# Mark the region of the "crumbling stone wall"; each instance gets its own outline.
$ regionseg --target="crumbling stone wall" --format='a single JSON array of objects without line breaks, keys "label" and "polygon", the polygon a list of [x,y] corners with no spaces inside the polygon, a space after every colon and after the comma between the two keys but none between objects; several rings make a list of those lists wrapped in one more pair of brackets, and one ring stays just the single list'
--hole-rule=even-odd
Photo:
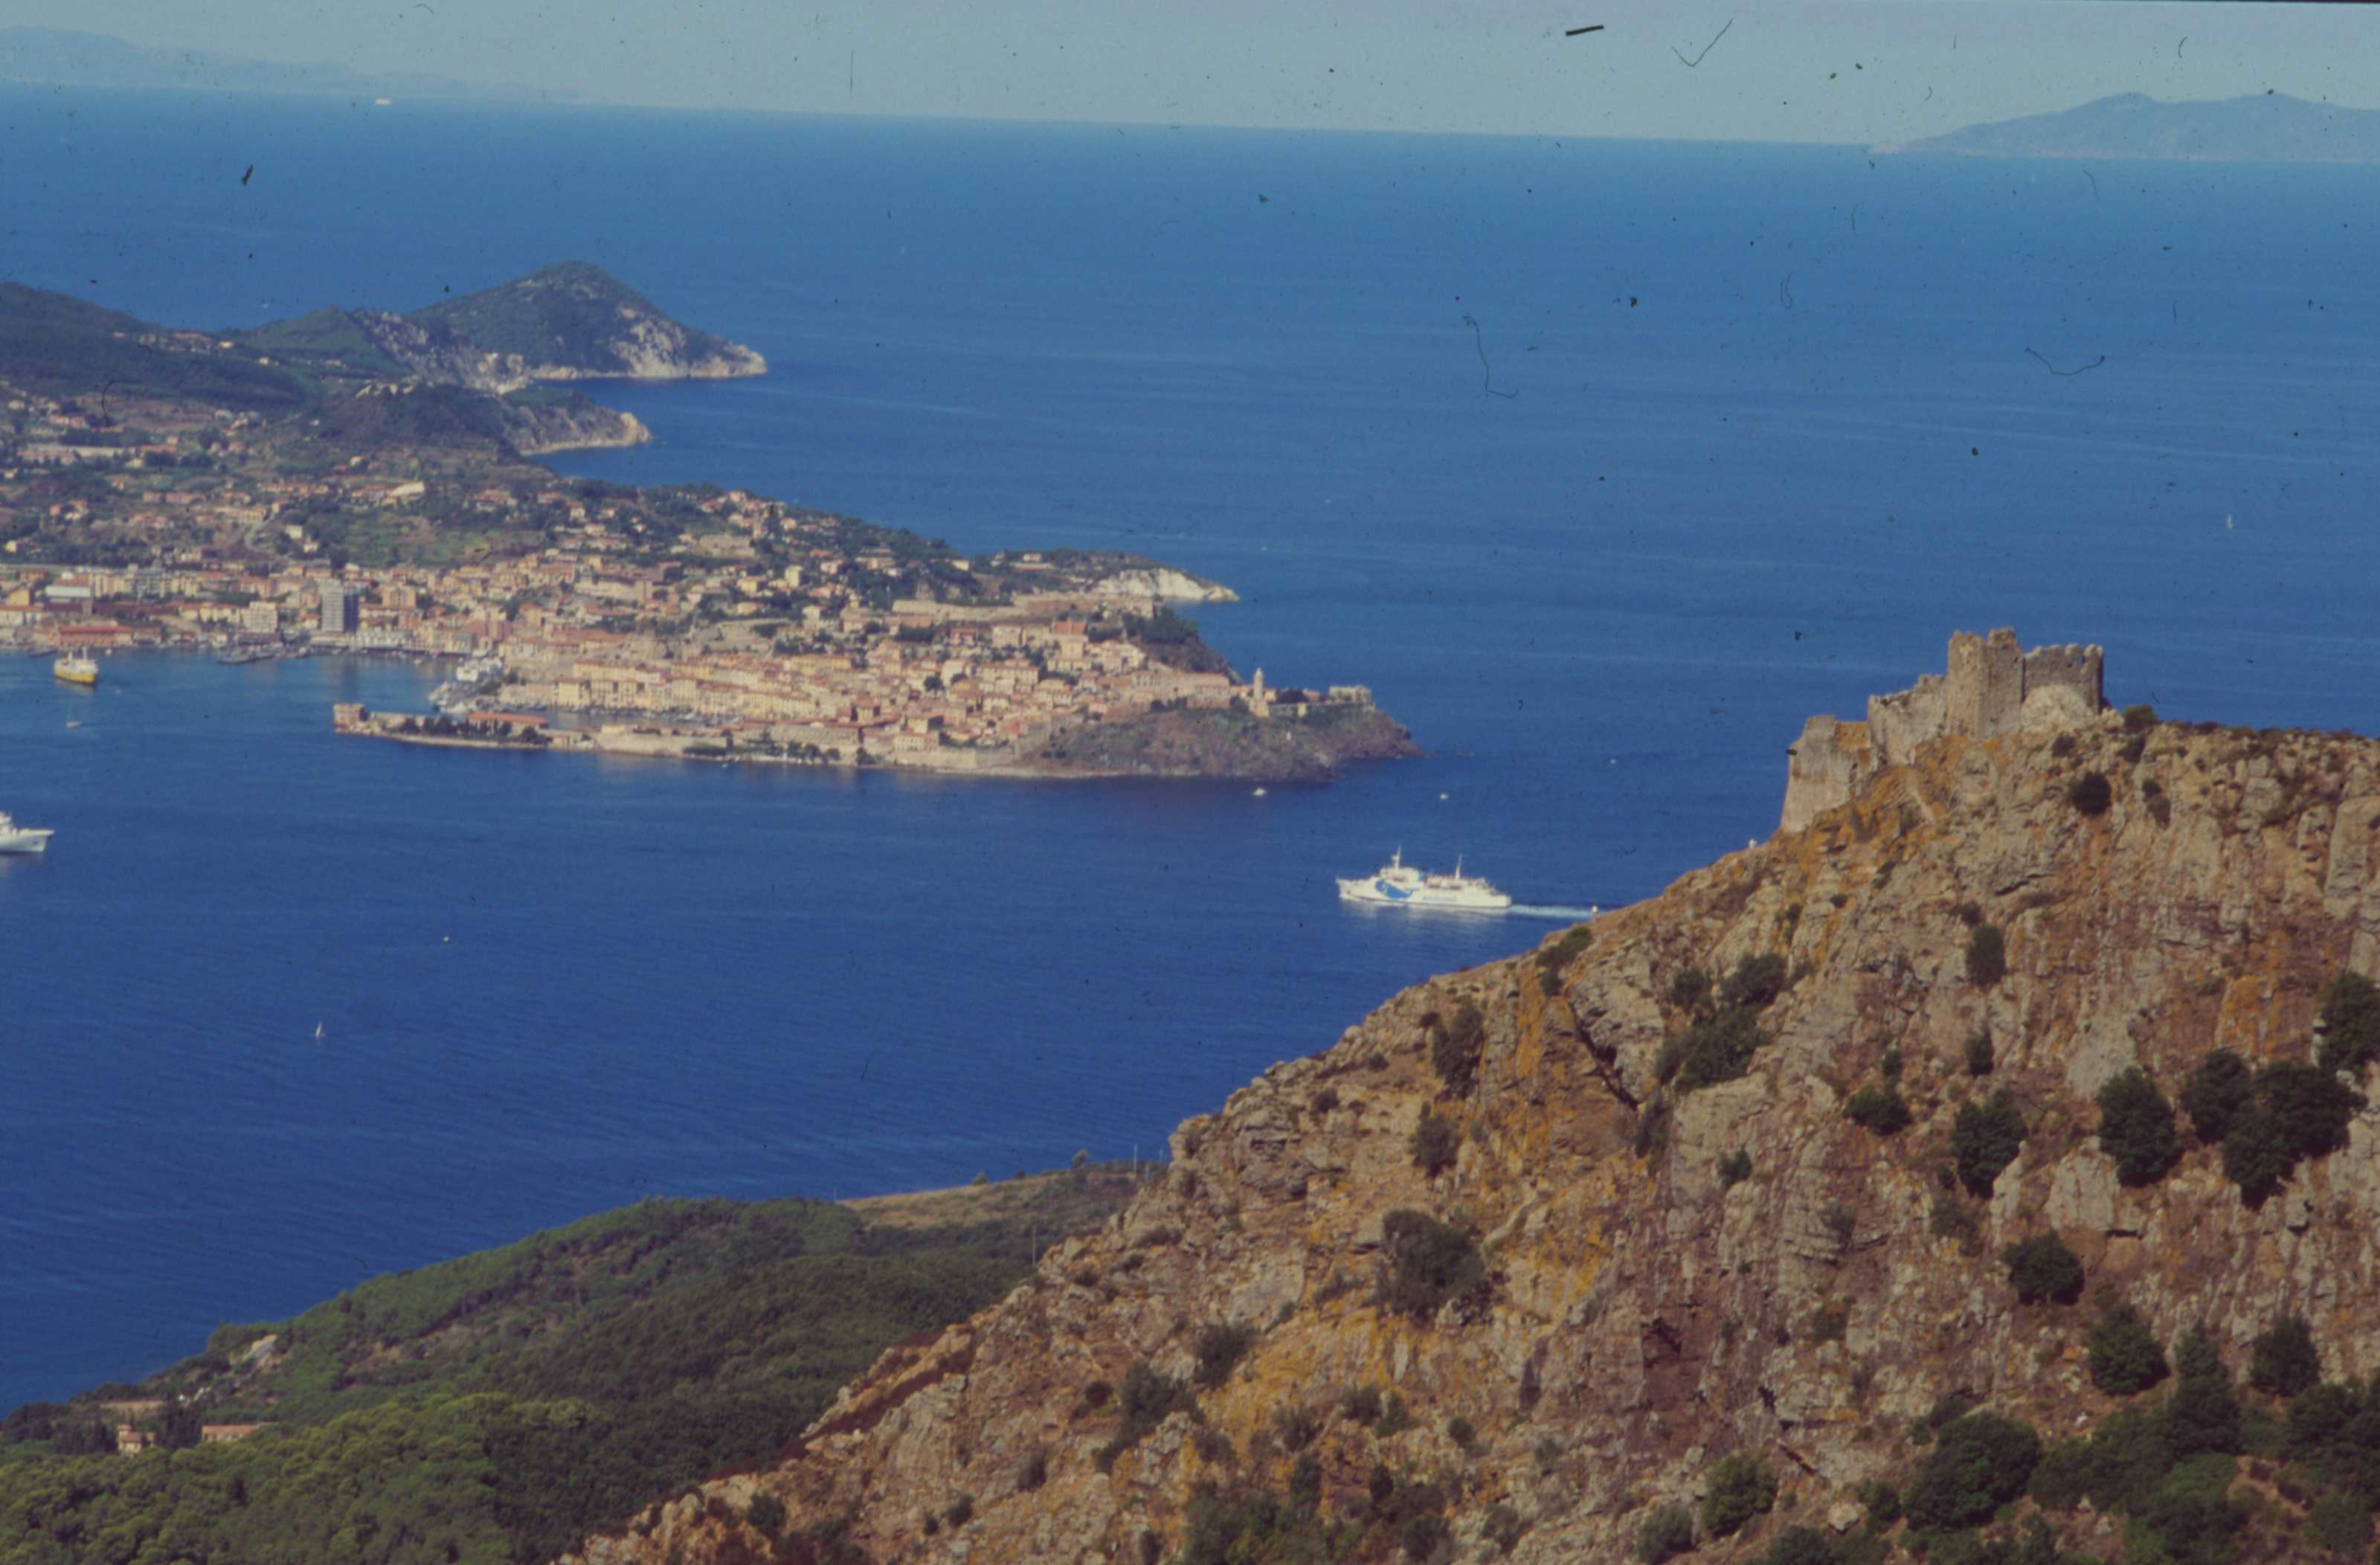
[{"label": "crumbling stone wall", "polygon": [[2102,648],[2068,644],[2024,650],[2012,629],[2001,626],[1982,637],[1962,631],[1949,639],[1945,673],[1924,675],[1908,690],[1870,698],[1865,722],[1841,722],[1830,716],[1813,717],[1789,752],[1789,777],[1779,830],[1798,830],[1823,810],[1845,802],[1874,772],[1909,761],[1919,746],[1951,733],[1985,739],[2010,733],[2071,729],[2092,722],[2105,710]]}]

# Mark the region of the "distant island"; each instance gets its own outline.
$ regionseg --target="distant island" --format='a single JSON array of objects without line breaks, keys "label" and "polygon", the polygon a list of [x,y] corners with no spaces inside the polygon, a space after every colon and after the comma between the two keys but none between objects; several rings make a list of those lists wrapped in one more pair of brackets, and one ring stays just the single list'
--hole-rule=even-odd
[{"label": "distant island", "polygon": [[2353,109],[2270,92],[2222,101],[2160,102],[2136,92],[2107,97],[2070,110],[1983,124],[1906,143],[1879,144],[1871,150],[1879,153],[1930,153],[1984,157],[2224,162],[2380,163],[2380,110]]},{"label": "distant island", "polygon": [[0,79],[27,83],[147,91],[199,91],[454,100],[575,101],[578,94],[513,84],[482,84],[417,73],[364,72],[332,64],[291,64],[225,55],[206,51],[141,46],[111,35],[69,29],[18,26],[0,29]]},{"label": "distant island", "polygon": [[0,645],[91,651],[153,646],[209,648],[233,662],[330,650],[465,659],[426,712],[334,709],[338,733],[427,746],[659,756],[737,764],[884,766],[979,774],[1327,780],[1347,763],[1419,753],[1361,684],[1284,687],[1236,673],[1172,605],[1232,600],[1230,589],[1137,554],[1063,549],[961,554],[945,542],[710,484],[636,487],[563,479],[530,455],[650,439],[643,424],[559,382],[746,377],[767,370],[759,353],[681,322],[591,263],[569,261],[407,314],[338,307],[252,328],[205,332],[161,326],[62,294],[0,282]]}]

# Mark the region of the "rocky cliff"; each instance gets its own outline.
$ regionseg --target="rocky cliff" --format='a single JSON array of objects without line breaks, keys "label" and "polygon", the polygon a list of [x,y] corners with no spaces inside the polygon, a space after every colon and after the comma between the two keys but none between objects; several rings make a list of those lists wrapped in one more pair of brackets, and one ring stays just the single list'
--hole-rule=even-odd
[{"label": "rocky cliff", "polygon": [[[1218,1536],[1335,1538],[1333,1558],[1626,1560],[1657,1506],[1706,1498],[1724,1453],[1748,1453],[1779,1480],[1772,1510],[1697,1558],[1757,1559],[1791,1523],[1852,1539],[1864,1482],[1905,1480],[1929,1451],[1939,1398],[1961,1392],[2056,1439],[2112,1413],[2083,1350],[2091,1321],[2125,1304],[2162,1341],[2202,1322],[2235,1373],[2277,1316],[2302,1313],[2333,1376],[2380,1370],[2380,1110],[2355,1110],[2336,1149],[2298,1162],[2277,1195],[2250,1206],[2214,1147],[2182,1133],[2171,1168],[2128,1186],[2101,1144],[2097,1091],[2135,1063],[2170,1094],[2217,1049],[2260,1062],[2307,1060],[2325,984],[2380,958],[2380,744],[2345,735],[2188,727],[2134,712],[2063,730],[1935,736],[1808,821],[1525,956],[1438,978],[1397,996],[1319,1053],[1281,1064],[1176,1133],[1169,1174],[1104,1230],[1053,1251],[1026,1285],[971,1320],[892,1350],[778,1462],[661,1505],[572,1558],[590,1565],[709,1565],[750,1559],[1089,1561],[1223,1558]],[[2050,1233],[2081,1258],[2086,1302],[2019,1302],[2001,1247]],[[2297,1559],[2304,1488],[2253,1495],[2247,1559]],[[2121,1557],[2124,1523],[2083,1505],[2047,1517],[2063,1545]],[[1974,1157],[1961,1110],[2022,1136]]]}]

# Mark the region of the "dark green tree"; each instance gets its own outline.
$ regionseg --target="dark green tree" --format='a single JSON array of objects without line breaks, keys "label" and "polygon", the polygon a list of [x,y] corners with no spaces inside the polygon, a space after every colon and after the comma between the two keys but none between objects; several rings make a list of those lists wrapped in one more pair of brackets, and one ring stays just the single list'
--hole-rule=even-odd
[{"label": "dark green tree", "polygon": [[2006,973],[2005,936],[1998,925],[1983,924],[1972,930],[1966,948],[1966,967],[1970,982],[1978,988],[1988,989],[1999,982]]},{"label": "dark green tree", "polygon": [[2043,1232],[2008,1245],[2001,1256],[2021,1303],[2034,1303],[2046,1300],[2069,1304],[2080,1297],[2085,1277],[2078,1256],[2053,1233]]},{"label": "dark green tree", "polygon": [[157,1434],[159,1447],[165,1450],[184,1450],[198,1447],[202,1440],[202,1420],[198,1409],[186,1403],[169,1403],[160,1419]]},{"label": "dark green tree", "polygon": [[1999,1173],[2017,1157],[2027,1133],[2024,1119],[2005,1088],[1985,1103],[1962,1105],[1953,1122],[1952,1146],[1959,1179],[1971,1193],[1988,1197]]},{"label": "dark green tree", "polygon": [[1892,1137],[1909,1125],[1912,1116],[1907,1104],[1895,1087],[1871,1086],[1852,1095],[1845,1108],[1847,1117],[1880,1137]]},{"label": "dark green tree", "polygon": [[2340,1080],[2335,1073],[2307,1062],[2285,1061],[2269,1063],[2256,1077],[2256,1098],[2272,1111],[2291,1158],[2322,1157],[2346,1146],[2349,1121],[2364,1105],[2362,1097]]},{"label": "dark green tree", "polygon": [[2286,1399],[2294,1397],[2320,1382],[2321,1360],[2309,1326],[2303,1316],[2294,1315],[2282,1318],[2252,1341],[2249,1382],[2259,1390]]},{"label": "dark green tree", "polygon": [[1455,1163],[1460,1150],[1460,1138],[1453,1121],[1431,1110],[1425,1111],[1411,1136],[1409,1147],[1414,1163],[1428,1176],[1434,1177]]},{"label": "dark green tree", "polygon": [[1946,1530],[1971,1527],[1989,1521],[1999,1506],[2023,1493],[2042,1453],[2040,1439],[2028,1425],[1985,1412],[1973,1412],[1943,1424],[1932,1449],[1910,1485],[1903,1502],[1910,1521],[1919,1527]]},{"label": "dark green tree", "polygon": [[1719,1001],[1722,1008],[1748,1007],[1755,1010],[1764,1009],[1774,1001],[1786,987],[1790,972],[1783,954],[1769,952],[1744,958],[1730,972],[1720,988]]},{"label": "dark green tree", "polygon": [[1640,1524],[1634,1556],[1641,1565],[1660,1565],[1676,1556],[1692,1550],[1695,1542],[1692,1513],[1684,1504],[1670,1503],[1655,1507]]},{"label": "dark green tree", "polygon": [[1775,1501],[1778,1486],[1774,1474],[1762,1462],[1749,1452],[1736,1451],[1721,1458],[1710,1471],[1701,1514],[1706,1531],[1715,1537],[1730,1536],[1756,1516],[1769,1511]]},{"label": "dark green tree", "polygon": [[2240,1189],[2243,1202],[2252,1208],[2258,1207],[2280,1188],[2294,1165],[2289,1140],[2276,1114],[2260,1099],[2252,1099],[2232,1117],[2222,1143],[2224,1172]]},{"label": "dark green tree", "polygon": [[2326,1071],[2351,1073],[2360,1076],[2366,1063],[2380,1053],[2380,988],[2361,974],[2342,972],[2324,990],[2321,999],[2322,1037],[2316,1062]]},{"label": "dark green tree", "polygon": [[2068,791],[2069,801],[2080,815],[2095,818],[2105,813],[2112,803],[2112,791],[2108,779],[2098,770],[2091,770],[2076,779]]},{"label": "dark green tree", "polygon": [[2107,1313],[2090,1330],[2087,1340],[2089,1370],[2095,1386],[2107,1394],[2128,1396],[2147,1389],[2165,1377],[2168,1368],[2162,1347],[2131,1305],[2121,1305]]},{"label": "dark green tree", "polygon": [[2253,1074],[2244,1059],[2229,1049],[2216,1049],[2207,1056],[2192,1074],[2182,1093],[2182,1106],[2190,1117],[2194,1134],[2203,1144],[2224,1142],[2236,1117],[2253,1098]]},{"label": "dark green tree", "polygon": [[2168,1427],[2176,1454],[2185,1457],[2213,1452],[2236,1454],[2240,1449],[2240,1407],[2215,1342],[2201,1327],[2194,1327],[2178,1341],[2173,1358],[2179,1380],[2168,1410]]},{"label": "dark green tree", "polygon": [[2099,1135],[2102,1147],[2115,1163],[2119,1182],[2128,1186],[2146,1185],[2162,1178],[2180,1158],[2181,1148],[2173,1110],[2149,1076],[2135,1064],[2106,1082],[2095,1096],[2101,1117]]}]

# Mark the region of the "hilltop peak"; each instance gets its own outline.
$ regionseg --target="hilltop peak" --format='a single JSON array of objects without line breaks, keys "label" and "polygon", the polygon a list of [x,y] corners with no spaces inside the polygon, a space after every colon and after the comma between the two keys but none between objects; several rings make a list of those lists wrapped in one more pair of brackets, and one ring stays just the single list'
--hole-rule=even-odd
[{"label": "hilltop peak", "polygon": [[2136,91],[2104,97],[2066,111],[1976,125],[1908,143],[1878,146],[1876,152],[2021,158],[2077,158],[2155,160],[2380,163],[2380,112],[2311,102],[2270,91],[2217,101],[2162,101]]},{"label": "hilltop peak", "polygon": [[555,262],[489,289],[441,301],[407,317],[418,325],[452,330],[481,349],[519,358],[529,380],[549,381],[593,378],[714,379],[759,375],[767,369],[760,354],[674,320],[640,294],[593,262],[575,259]]}]

